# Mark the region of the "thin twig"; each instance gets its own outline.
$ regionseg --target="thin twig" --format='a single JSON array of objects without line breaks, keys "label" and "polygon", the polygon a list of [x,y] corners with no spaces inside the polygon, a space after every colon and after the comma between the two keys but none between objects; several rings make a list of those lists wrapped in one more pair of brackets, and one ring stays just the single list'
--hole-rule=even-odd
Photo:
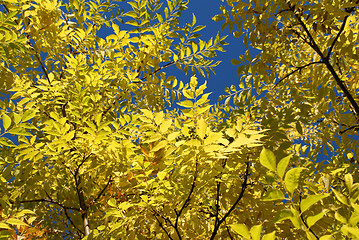
[{"label": "thin twig", "polygon": [[152,211],[155,213],[153,213],[155,217],[155,218],[157,221],[160,227],[166,234],[169,238],[169,239],[173,240],[173,239],[170,234],[165,228],[162,223],[158,218],[157,216],[159,215],[156,211],[152,209]]},{"label": "thin twig", "polygon": [[233,240],[233,238],[231,234],[228,226],[226,226],[226,229],[228,233],[230,239]]},{"label": "thin twig", "polygon": [[83,160],[81,162],[78,166],[75,172],[75,176],[78,175],[79,170],[81,167],[92,154],[91,152],[89,155],[85,157],[85,155],[83,156]]},{"label": "thin twig", "polygon": [[195,172],[194,175],[193,180],[192,182],[190,191],[187,197],[180,210],[178,212],[175,208],[176,217],[175,226],[177,229],[179,218],[185,208],[188,206],[195,188],[197,176],[197,167],[198,163],[196,162]]},{"label": "thin twig", "polygon": [[302,66],[298,67],[296,67],[296,70],[294,70],[283,77],[276,83],[272,89],[277,87],[281,82],[292,75],[298,71],[300,71],[304,68],[314,64],[319,64],[324,62],[321,61],[315,61],[317,62],[312,62]]},{"label": "thin twig", "polygon": [[64,209],[64,212],[67,218],[71,224],[76,230],[78,233],[78,234],[83,236],[84,234],[74,223],[68,214],[67,209]]},{"label": "thin twig", "polygon": [[39,202],[43,202],[52,203],[57,205],[63,208],[64,209],[66,209],[80,211],[80,209],[79,208],[71,207],[66,206],[60,203],[50,199],[51,200],[43,198],[42,199],[38,199],[26,200],[18,201],[21,203],[26,203]]},{"label": "thin twig", "polygon": [[228,211],[223,217],[223,218],[218,221],[218,224],[215,224],[214,229],[212,233],[212,235],[210,239],[213,240],[217,234],[218,231],[220,226],[227,218],[232,212],[236,207],[239,202],[243,197],[245,191],[248,185],[248,178],[249,174],[250,164],[249,160],[247,160],[247,164],[246,171],[244,176],[244,180],[242,184],[242,188],[240,193],[238,197],[235,202]]},{"label": "thin twig", "polygon": [[352,126],[344,130],[340,131],[339,130],[339,134],[342,134],[348,131],[353,129],[358,130],[359,129],[359,125],[356,125]]},{"label": "thin twig", "polygon": [[[150,76],[151,76],[165,68],[172,65],[176,63],[175,61],[172,61],[159,68],[150,73],[146,76],[145,76],[140,79],[141,81],[148,78]],[[138,83],[140,83],[139,81]]]},{"label": "thin twig", "polygon": [[340,78],[333,67],[330,62],[330,59],[325,56],[318,46],[313,37],[309,31],[305,23],[304,23],[299,15],[295,13],[295,11],[294,6],[289,6],[295,17],[306,33],[308,37],[310,40],[308,43],[317,54],[321,57],[321,61],[325,64],[327,68],[332,75],[338,85],[343,92],[345,96],[349,101],[354,110],[356,116],[359,117],[359,107],[358,105],[349,91],[342,80]]},{"label": "thin twig", "polygon": [[310,229],[304,219],[301,209],[300,204],[302,200],[302,195],[300,192],[299,197],[299,214],[302,221],[305,226],[315,237],[315,238],[319,240],[319,238],[314,232],[311,228]]},{"label": "thin twig", "polygon": [[337,34],[330,47],[326,56],[326,59],[330,60],[329,59],[331,55],[331,53],[335,45],[341,34],[344,30],[347,20],[349,16],[345,16],[342,24],[340,29]]},{"label": "thin twig", "polygon": [[92,203],[96,203],[96,202],[102,195],[109,185],[111,183],[112,179],[112,174],[109,178],[109,179],[106,185],[105,186],[98,195],[92,202]]}]

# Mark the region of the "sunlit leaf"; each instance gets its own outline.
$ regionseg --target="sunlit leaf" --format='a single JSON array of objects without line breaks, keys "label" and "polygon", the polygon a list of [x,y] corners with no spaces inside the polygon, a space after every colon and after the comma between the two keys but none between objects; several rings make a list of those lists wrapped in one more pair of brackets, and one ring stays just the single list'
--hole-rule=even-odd
[{"label": "sunlit leaf", "polygon": [[306,168],[300,167],[296,167],[298,168],[293,168],[288,171],[285,176],[285,180],[286,189],[291,193],[292,193],[297,189],[299,182],[299,178],[300,180],[301,172]]},{"label": "sunlit leaf", "polygon": [[263,148],[263,149],[260,154],[260,163],[265,167],[272,171],[276,171],[276,160],[275,156],[273,152],[267,149]]}]

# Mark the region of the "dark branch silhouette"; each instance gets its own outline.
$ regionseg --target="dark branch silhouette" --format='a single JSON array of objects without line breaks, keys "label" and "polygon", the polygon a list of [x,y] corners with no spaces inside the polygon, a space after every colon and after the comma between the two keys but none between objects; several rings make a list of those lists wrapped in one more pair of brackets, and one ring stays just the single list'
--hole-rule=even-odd
[{"label": "dark branch silhouette", "polygon": [[319,64],[324,62],[321,61],[315,61],[317,62],[312,62],[302,66],[299,67],[295,67],[297,68],[283,77],[275,84],[273,88],[275,88],[283,81],[287,78],[289,77],[298,71],[301,71],[302,69],[314,64]]},{"label": "dark branch silhouette", "polygon": [[213,240],[217,234],[220,226],[227,218],[232,212],[236,207],[239,202],[243,197],[245,191],[248,185],[248,179],[250,167],[250,163],[248,159],[246,165],[246,171],[245,173],[241,191],[238,197],[235,202],[223,217],[217,222],[215,222],[214,230],[213,231],[210,239]]},{"label": "dark branch silhouette", "polygon": [[[347,88],[344,83],[340,78],[333,67],[330,62],[329,55],[328,56],[324,56],[323,52],[322,52],[305,24],[302,19],[301,16],[296,13],[295,10],[294,6],[290,5],[289,4],[289,9],[293,12],[294,16],[302,27],[310,41],[308,42],[307,42],[317,54],[321,57],[321,61],[325,64],[330,73],[331,73],[337,84],[343,92],[345,96],[349,101],[354,110],[356,116],[359,117],[359,107],[352,95]],[[334,43],[329,50],[334,48],[335,43],[336,41]],[[353,12],[354,8],[351,10],[347,10]]]}]

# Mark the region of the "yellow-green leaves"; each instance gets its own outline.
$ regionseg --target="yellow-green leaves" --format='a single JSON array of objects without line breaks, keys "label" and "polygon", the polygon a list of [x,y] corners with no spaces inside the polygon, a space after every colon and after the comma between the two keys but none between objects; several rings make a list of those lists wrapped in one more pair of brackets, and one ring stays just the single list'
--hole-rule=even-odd
[{"label": "yellow-green leaves", "polygon": [[240,235],[246,239],[251,239],[251,236],[247,226],[244,224],[238,224],[240,223],[231,225],[231,227],[236,233]]},{"label": "yellow-green leaves", "polygon": [[277,170],[278,176],[282,179],[286,170],[290,160],[292,156],[290,155],[286,157],[285,157],[278,162],[277,166]]},{"label": "yellow-green leaves", "polygon": [[291,169],[286,173],[284,181],[285,183],[286,189],[287,189],[289,193],[293,194],[293,192],[297,189],[299,182],[301,174],[301,172],[306,168],[302,167],[297,167]]},{"label": "yellow-green leaves", "polygon": [[314,224],[325,216],[325,213],[323,212],[321,212],[313,216],[309,216],[306,220],[307,222],[308,228],[312,227]]},{"label": "yellow-green leaves", "polygon": [[301,200],[300,204],[300,208],[302,213],[304,212],[317,202],[329,196],[327,195],[310,195],[306,198],[302,200]]},{"label": "yellow-green leaves", "polygon": [[8,115],[4,114],[3,113],[2,118],[3,126],[5,131],[10,127],[11,123],[11,119]]},{"label": "yellow-green leaves", "polygon": [[273,152],[267,149],[263,148],[260,154],[260,159],[259,159],[261,164],[268,169],[274,172],[276,171],[276,160],[275,156]]},{"label": "yellow-green leaves", "polygon": [[333,192],[335,196],[338,201],[345,205],[348,205],[348,200],[346,196],[342,193],[339,191],[335,189],[332,189]]},{"label": "yellow-green leaves", "polygon": [[202,118],[198,121],[197,128],[197,135],[198,135],[200,139],[204,139],[206,135],[207,125],[207,124],[204,118]]},{"label": "yellow-green leaves", "polygon": [[245,239],[250,240],[274,240],[275,238],[275,232],[270,233],[268,234],[264,234],[262,238],[261,239],[263,226],[261,225],[253,225],[249,231],[248,227],[244,224],[236,223],[238,224],[234,224],[230,225],[231,229]]},{"label": "yellow-green leaves", "polygon": [[284,195],[283,194],[280,190],[276,189],[272,189],[268,191],[265,195],[262,200],[264,201],[268,201],[281,200],[285,199]]}]

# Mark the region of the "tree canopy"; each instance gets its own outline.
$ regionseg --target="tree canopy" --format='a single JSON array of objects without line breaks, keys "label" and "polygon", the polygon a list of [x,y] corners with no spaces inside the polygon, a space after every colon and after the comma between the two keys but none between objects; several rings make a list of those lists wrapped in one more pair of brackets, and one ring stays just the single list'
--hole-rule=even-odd
[{"label": "tree canopy", "polygon": [[[349,1],[243,0],[227,0],[212,19],[223,23],[221,30],[227,29],[242,40],[248,51],[231,62],[238,66],[239,86],[230,86],[215,104],[210,105],[206,83],[199,83],[197,76],[213,78],[211,73],[220,68],[216,53],[224,50],[226,35],[219,33],[205,41],[199,33],[205,26],[197,25],[195,16],[183,26],[178,23],[182,12],[187,10],[188,2],[183,0],[132,0],[115,2],[95,0],[46,1],[7,0],[2,2],[0,17],[1,46],[0,63],[2,97],[0,103],[1,126],[0,139],[0,239],[23,237],[30,239],[240,239],[266,240],[294,238],[303,239],[359,239],[358,119],[359,115],[357,78],[358,42],[358,2]],[[181,82],[167,70],[176,66],[189,77]],[[112,34],[103,37],[103,28],[111,28]]]}]

